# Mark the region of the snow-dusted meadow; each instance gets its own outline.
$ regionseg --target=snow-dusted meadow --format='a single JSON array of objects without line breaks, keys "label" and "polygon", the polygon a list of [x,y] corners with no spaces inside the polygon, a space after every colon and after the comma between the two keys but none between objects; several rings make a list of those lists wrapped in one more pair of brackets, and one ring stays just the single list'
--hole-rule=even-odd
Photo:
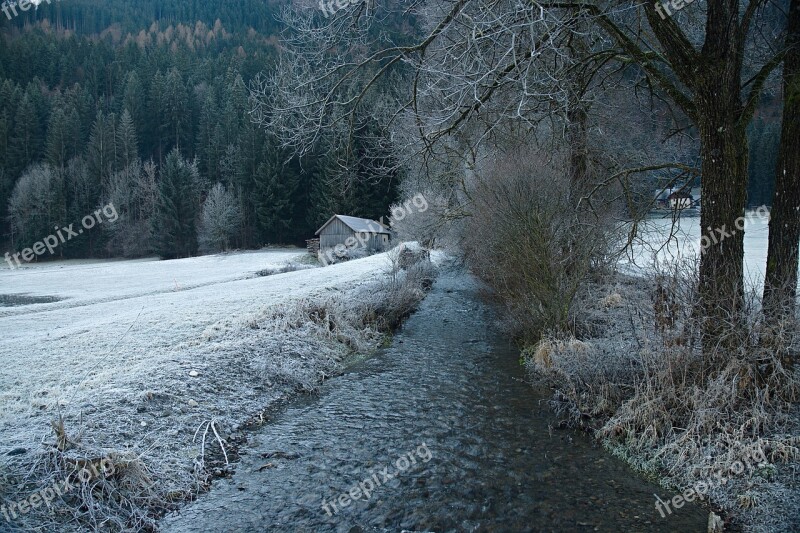
[{"label": "snow-dusted meadow", "polygon": [[[634,244],[632,252],[621,263],[627,271],[647,271],[653,264],[654,257],[663,262],[690,260],[699,257],[701,248],[701,237],[700,218],[685,216],[673,221],[671,217],[650,218],[641,224],[638,240]],[[765,277],[768,242],[768,219],[753,212],[745,217],[744,233],[745,261],[744,260],[745,276],[749,286],[760,292]]]},{"label": "snow-dusted meadow", "polygon": [[191,443],[193,426],[226,411],[231,393],[242,409],[238,418],[250,416],[286,391],[277,386],[273,389],[268,375],[257,375],[258,366],[271,359],[274,347],[261,345],[251,326],[288,301],[322,299],[350,292],[362,284],[384,278],[389,265],[385,253],[337,265],[259,277],[255,272],[305,260],[305,251],[294,249],[226,254],[171,261],[91,261],[50,263],[13,270],[0,268],[0,295],[50,296],[64,298],[57,302],[0,308],[0,431],[3,435],[3,450],[21,448],[33,454],[55,440],[50,424],[61,413],[67,418],[67,435],[76,439],[79,434],[105,448],[138,448],[143,434],[148,434],[147,443],[173,440]]},{"label": "snow-dusted meadow", "polygon": [[38,426],[46,433],[49,426],[40,418],[52,416],[57,404],[70,405],[76,396],[91,404],[93,395],[103,397],[139,392],[142,385],[156,389],[169,372],[184,372],[183,378],[190,381],[189,372],[205,364],[192,358],[188,346],[200,340],[207,331],[219,332],[241,323],[282,301],[329,294],[376,278],[388,266],[383,254],[323,269],[310,269],[258,278],[256,271],[304,258],[302,250],[269,250],[164,261],[147,260],[131,261],[51,263],[14,270],[0,269],[0,294],[60,297],[59,302],[0,308],[0,426],[6,442],[22,444],[30,438],[24,434]]},{"label": "snow-dusted meadow", "polygon": [[[47,263],[30,264],[18,269],[11,270],[4,262],[0,268],[0,294],[25,294],[31,296],[55,296],[69,299],[63,303],[30,309],[37,312],[47,309],[82,305],[184,291],[207,285],[216,285],[254,277],[254,273],[262,267],[282,264],[306,255],[297,249],[280,249],[215,255],[168,261],[153,259],[127,260],[71,260]],[[7,309],[0,308],[0,315],[13,314]]]}]

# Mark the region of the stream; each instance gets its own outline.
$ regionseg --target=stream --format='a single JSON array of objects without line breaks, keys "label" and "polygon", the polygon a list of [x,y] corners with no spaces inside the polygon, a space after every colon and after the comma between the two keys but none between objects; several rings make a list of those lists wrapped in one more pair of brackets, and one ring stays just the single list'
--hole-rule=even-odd
[{"label": "stream", "polygon": [[550,393],[527,384],[517,351],[495,328],[491,310],[478,299],[478,285],[467,273],[444,269],[429,295],[393,338],[391,345],[372,357],[350,366],[344,375],[325,382],[319,394],[296,400],[250,437],[233,478],[215,481],[212,490],[181,510],[164,518],[160,525],[163,532],[316,531],[356,532],[367,531],[511,531],[706,532],[708,511],[691,503],[662,519],[655,507],[654,493],[665,499],[673,494],[642,479],[580,432],[552,427],[558,423],[546,404]]}]

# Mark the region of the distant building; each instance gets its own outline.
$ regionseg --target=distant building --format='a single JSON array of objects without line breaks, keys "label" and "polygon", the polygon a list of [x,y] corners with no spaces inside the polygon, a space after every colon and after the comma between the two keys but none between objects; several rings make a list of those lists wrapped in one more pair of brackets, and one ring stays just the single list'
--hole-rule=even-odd
[{"label": "distant building", "polygon": [[654,196],[654,207],[658,210],[676,210],[699,209],[701,191],[701,187],[695,187],[690,190],[685,187],[675,187],[655,191]]},{"label": "distant building", "polygon": [[661,191],[657,191],[655,197],[655,207],[658,209],[667,209],[669,205],[669,200],[670,190],[663,190]]},{"label": "distant building", "polygon": [[379,222],[373,220],[343,215],[333,215],[315,234],[319,239],[319,250],[323,251],[334,248],[340,245],[348,248],[359,247],[371,251],[382,251],[388,248],[391,234],[388,228]]},{"label": "distant building", "polygon": [[668,196],[669,204],[670,209],[688,209],[693,207],[694,201],[692,196],[690,193],[683,191],[677,191],[672,193]]}]

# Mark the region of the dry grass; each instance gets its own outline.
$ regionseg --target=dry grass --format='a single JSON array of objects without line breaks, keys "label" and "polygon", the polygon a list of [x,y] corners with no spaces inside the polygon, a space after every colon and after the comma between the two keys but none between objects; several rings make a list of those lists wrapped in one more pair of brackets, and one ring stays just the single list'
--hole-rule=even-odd
[{"label": "dry grass", "polygon": [[[584,343],[549,337],[524,354],[530,371],[550,381],[556,390],[553,405],[572,423],[591,428],[610,449],[640,469],[660,477],[668,486],[684,488],[731,464],[763,453],[769,462],[710,489],[714,503],[729,512],[729,518],[754,531],[788,531],[789,524],[800,519],[800,494],[794,476],[800,461],[800,421],[796,412],[800,395],[800,374],[796,365],[800,351],[800,323],[790,320],[773,327],[765,327],[753,296],[746,317],[731,327],[730,337],[741,340],[733,350],[729,344],[704,357],[700,346],[695,279],[680,267],[670,272],[659,272],[652,281],[625,279],[613,290],[601,285],[582,295],[576,320],[584,334]],[[597,298],[604,290],[610,294]]]},{"label": "dry grass", "polygon": [[297,263],[286,263],[286,264],[274,267],[269,267],[256,272],[257,276],[263,277],[306,269],[315,268],[313,265]]},{"label": "dry grass", "polygon": [[[53,423],[53,441],[38,453],[30,454],[23,463],[24,468],[7,475],[1,490],[4,506],[20,516],[12,522],[21,529],[34,531],[57,530],[152,531],[156,527],[151,510],[165,507],[165,495],[155,482],[157,476],[148,466],[146,460],[130,451],[102,449],[94,440],[80,435],[70,436],[63,419],[59,419]],[[37,496],[39,505],[27,514],[20,513],[12,504],[26,501],[37,505]],[[42,494],[50,496],[43,499]]]}]

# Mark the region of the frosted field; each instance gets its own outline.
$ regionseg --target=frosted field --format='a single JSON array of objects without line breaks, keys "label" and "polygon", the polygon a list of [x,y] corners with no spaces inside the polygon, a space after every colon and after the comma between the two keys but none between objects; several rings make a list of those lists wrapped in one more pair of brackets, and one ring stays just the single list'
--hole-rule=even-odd
[{"label": "frosted field", "polygon": [[[285,249],[206,256],[180,260],[162,261],[155,259],[101,261],[97,260],[85,260],[35,264],[12,270],[4,262],[0,268],[0,294],[23,294],[31,296],[58,296],[70,300],[49,305],[46,309],[75,306],[187,290],[207,285],[212,285],[250,278],[264,266],[281,264],[306,255],[297,249]],[[0,307],[0,316],[16,313],[22,310]],[[40,312],[44,308],[38,307],[33,311]]]},{"label": "frosted field", "polygon": [[[214,366],[231,366],[237,351],[210,341],[240,330],[254,317],[262,316],[272,306],[283,301],[338,293],[379,277],[389,265],[384,254],[332,266],[257,278],[255,272],[306,257],[303,249],[235,253],[170,261],[90,261],[53,263],[14,270],[0,268],[0,295],[54,296],[66,299],[52,303],[0,308],[0,433],[4,434],[1,453],[16,446],[28,448],[43,440],[53,441],[49,423],[59,410],[72,419],[87,413],[140,402],[143,390],[170,396],[177,406],[195,400],[213,410],[214,396],[225,379],[216,379]],[[118,430],[129,428],[132,435],[145,426],[166,431],[152,415],[115,417],[109,410],[106,420]],[[192,370],[202,374],[196,380],[188,375]],[[254,403],[260,399],[253,393]]]},{"label": "frosted field", "polygon": [[[634,245],[631,256],[621,262],[624,267],[636,271],[646,270],[652,265],[654,255],[661,261],[671,261],[699,257],[701,232],[700,217],[683,217],[674,222],[669,218],[652,218],[643,223],[639,235],[639,239]],[[768,245],[768,221],[753,214],[745,218],[744,238],[745,256],[745,276],[750,286],[758,289],[762,287],[765,274]]]}]

